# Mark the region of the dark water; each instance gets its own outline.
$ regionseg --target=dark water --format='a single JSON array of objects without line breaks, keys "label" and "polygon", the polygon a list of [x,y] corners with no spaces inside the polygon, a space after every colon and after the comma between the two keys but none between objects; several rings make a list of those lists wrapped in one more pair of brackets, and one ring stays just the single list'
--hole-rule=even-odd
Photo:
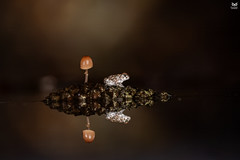
[{"label": "dark water", "polygon": [[235,90],[210,90],[184,91],[183,90],[172,92],[173,98],[169,101],[165,103],[160,102],[151,107],[144,106],[124,112],[132,118],[128,124],[118,124],[105,120],[105,116],[90,116],[91,127],[96,133],[96,137],[94,142],[90,144],[86,144],[82,138],[82,131],[85,127],[86,121],[85,116],[76,116],[70,115],[51,109],[41,102],[33,102],[36,100],[43,98],[45,95],[14,95],[16,96],[8,99],[8,103],[0,103],[1,113],[0,117],[1,123],[1,155],[1,159],[134,159],[208,159],[240,159],[239,144],[239,124],[240,120],[239,115],[239,91]]}]

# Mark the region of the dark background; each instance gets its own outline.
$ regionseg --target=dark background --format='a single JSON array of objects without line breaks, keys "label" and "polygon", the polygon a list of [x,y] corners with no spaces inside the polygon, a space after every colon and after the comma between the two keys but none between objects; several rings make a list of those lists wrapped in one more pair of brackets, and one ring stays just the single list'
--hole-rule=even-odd
[{"label": "dark background", "polygon": [[[239,10],[230,10],[231,1],[222,2],[218,1],[199,1],[135,0],[125,1],[95,0],[91,1],[77,0],[2,0],[0,7],[0,35],[1,49],[0,68],[1,132],[0,158],[5,159],[106,159],[207,159],[240,159],[239,126],[239,101],[240,77],[239,70],[240,66],[239,57]],[[65,86],[71,83],[83,83],[83,72],[79,68],[79,61],[83,55],[90,55],[94,62],[94,67],[90,71],[90,82],[97,82],[102,81],[104,77],[113,74],[127,72],[131,78],[126,84],[142,88],[152,88],[159,91],[165,90],[173,95],[173,99],[166,103],[157,105],[151,108],[140,108],[127,113],[132,116],[131,122],[125,126],[106,122],[103,117],[96,117],[91,118],[96,135],[96,141],[89,145],[82,141],[81,132],[85,124],[85,118],[66,115],[52,110],[38,102],[46,96],[50,89]]]}]

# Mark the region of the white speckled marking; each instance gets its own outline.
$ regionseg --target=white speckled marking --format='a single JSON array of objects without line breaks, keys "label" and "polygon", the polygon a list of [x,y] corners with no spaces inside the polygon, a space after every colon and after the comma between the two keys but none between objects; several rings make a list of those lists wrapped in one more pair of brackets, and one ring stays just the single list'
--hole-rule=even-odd
[{"label": "white speckled marking", "polygon": [[105,85],[110,86],[115,86],[124,87],[122,84],[122,83],[130,78],[128,74],[127,73],[123,73],[121,74],[111,75],[108,77],[104,79],[104,81]]},{"label": "white speckled marking", "polygon": [[123,111],[126,109],[124,109],[118,112],[108,112],[106,116],[106,119],[111,121],[112,122],[124,123],[127,124],[131,119],[131,117],[123,114]]}]

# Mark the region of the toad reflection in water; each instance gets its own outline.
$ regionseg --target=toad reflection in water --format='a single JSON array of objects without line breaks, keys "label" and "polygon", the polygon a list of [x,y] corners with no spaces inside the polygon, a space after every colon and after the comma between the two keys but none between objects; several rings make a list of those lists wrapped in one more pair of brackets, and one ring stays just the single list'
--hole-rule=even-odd
[{"label": "toad reflection in water", "polygon": [[92,84],[85,81],[85,83],[81,85],[71,85],[62,89],[59,89],[52,92],[44,99],[44,103],[53,109],[57,109],[58,111],[77,116],[79,115],[83,115],[87,116],[87,122],[88,120],[87,128],[90,129],[90,123],[88,117],[89,116],[97,114],[98,115],[106,115],[106,119],[112,122],[117,122],[126,124],[130,121],[131,117],[123,114],[124,110],[127,109],[136,108],[140,106],[152,106],[155,101],[159,101],[166,102],[171,96],[166,92],[158,92],[151,89],[140,89],[129,86],[123,87],[122,82],[130,78],[126,73],[122,74],[112,75],[104,79],[105,84],[101,83]]}]

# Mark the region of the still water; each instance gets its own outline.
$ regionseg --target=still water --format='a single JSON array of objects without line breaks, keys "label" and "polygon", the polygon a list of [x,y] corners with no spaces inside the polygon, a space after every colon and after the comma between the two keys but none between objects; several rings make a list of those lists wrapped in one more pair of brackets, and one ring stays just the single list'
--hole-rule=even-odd
[{"label": "still water", "polygon": [[44,93],[7,95],[2,95],[0,104],[1,110],[0,115],[1,133],[1,159],[105,159],[207,159],[237,159],[240,157],[239,146],[239,92],[235,90],[207,90],[189,91],[177,90],[168,92],[172,94],[171,100],[164,102],[157,102],[150,106],[140,106],[123,112],[132,118],[127,124],[120,123],[116,123],[106,120],[105,115],[92,115],[89,117],[91,124],[91,129],[95,131],[96,135],[94,142],[89,144],[84,142],[82,136],[82,130],[86,129],[86,115],[77,116],[66,114],[50,107],[41,102],[48,94]]}]

